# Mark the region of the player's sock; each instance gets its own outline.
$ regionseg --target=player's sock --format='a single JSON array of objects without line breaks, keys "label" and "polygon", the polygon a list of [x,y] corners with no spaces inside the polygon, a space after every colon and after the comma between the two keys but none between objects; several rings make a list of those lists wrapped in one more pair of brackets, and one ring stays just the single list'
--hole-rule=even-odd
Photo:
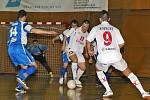
[{"label": "player's sock", "polygon": [[19,77],[21,80],[25,80],[29,75],[33,74],[36,70],[37,69],[33,66],[29,67],[28,68],[23,74],[19,75]]},{"label": "player's sock", "polygon": [[83,75],[84,71],[85,70],[81,70],[80,67],[77,71],[77,79],[79,80],[82,75]]},{"label": "player's sock", "polygon": [[26,69],[21,68],[18,73],[18,75],[19,75],[23,74],[26,70]]},{"label": "player's sock", "polygon": [[145,91],[142,86],[140,82],[136,76],[137,75],[135,75],[132,73],[130,73],[128,77],[133,84],[135,87],[136,85],[136,87],[140,92],[141,94],[145,93]]},{"label": "player's sock", "polygon": [[17,88],[22,88],[22,84],[20,83],[18,83],[17,86]]},{"label": "player's sock", "polygon": [[75,80],[77,76],[77,63],[72,62],[71,68],[72,70],[73,76],[74,81]]},{"label": "player's sock", "polygon": [[103,85],[105,87],[106,91],[111,91],[111,89],[106,78],[105,73],[104,75],[103,71],[98,71],[96,72],[99,79]]},{"label": "player's sock", "polygon": [[61,77],[65,78],[64,77],[66,72],[67,72],[67,68],[65,68],[62,66],[60,71],[61,75]]}]

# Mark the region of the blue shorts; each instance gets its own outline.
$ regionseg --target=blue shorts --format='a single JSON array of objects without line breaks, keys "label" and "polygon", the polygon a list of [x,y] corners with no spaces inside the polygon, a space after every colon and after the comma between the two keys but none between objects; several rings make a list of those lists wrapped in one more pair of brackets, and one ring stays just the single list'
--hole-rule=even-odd
[{"label": "blue shorts", "polygon": [[27,66],[33,62],[35,62],[34,58],[33,57],[28,51],[25,47],[26,46],[21,45],[13,44],[9,46],[8,49],[8,53],[10,57],[10,58],[16,67],[20,64],[24,65],[22,66]]},{"label": "blue shorts", "polygon": [[69,61],[68,57],[66,53],[62,53],[61,56],[63,63],[69,63]]}]

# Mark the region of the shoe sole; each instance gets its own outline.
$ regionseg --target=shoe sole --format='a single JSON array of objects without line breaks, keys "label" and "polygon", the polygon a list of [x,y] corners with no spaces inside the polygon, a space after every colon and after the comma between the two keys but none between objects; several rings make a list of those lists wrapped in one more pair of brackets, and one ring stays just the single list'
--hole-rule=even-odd
[{"label": "shoe sole", "polygon": [[80,88],[84,87],[80,84],[76,84],[76,87]]},{"label": "shoe sole", "polygon": [[25,83],[19,78],[15,79],[17,80],[17,82],[21,83],[24,89],[28,90],[30,88],[28,87],[27,87]]},{"label": "shoe sole", "polygon": [[103,96],[103,98],[108,98],[113,96],[113,94],[107,96]]}]

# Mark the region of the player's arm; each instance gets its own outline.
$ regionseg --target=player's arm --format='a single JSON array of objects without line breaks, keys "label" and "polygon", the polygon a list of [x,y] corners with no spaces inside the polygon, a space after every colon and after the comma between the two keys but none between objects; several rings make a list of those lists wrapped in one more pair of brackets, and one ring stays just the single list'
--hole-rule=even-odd
[{"label": "player's arm", "polygon": [[114,30],[116,31],[116,35],[119,48],[122,48],[123,47],[125,42],[119,30],[118,29]]},{"label": "player's arm", "polygon": [[40,29],[32,28],[30,32],[32,33],[39,34],[49,34],[47,35],[55,34],[59,34],[57,32],[53,31],[48,31]]},{"label": "player's arm", "polygon": [[85,57],[88,58],[88,52],[86,44],[84,48],[85,48]]},{"label": "player's arm", "polygon": [[24,26],[24,30],[30,33],[41,34],[58,34],[58,33],[54,31],[50,31],[39,29],[34,28],[30,25],[28,24]]},{"label": "player's arm", "polygon": [[124,47],[124,43],[120,44],[119,43],[119,48],[120,48]]},{"label": "player's arm", "polygon": [[64,51],[66,46],[66,41],[67,37],[64,35],[63,43],[61,51]]},{"label": "player's arm", "polygon": [[89,56],[93,56],[94,54],[94,52],[91,48],[91,44],[92,46],[91,42],[94,41],[94,40],[96,37],[95,33],[96,34],[95,28],[92,28],[92,29],[88,35],[87,38],[86,44],[87,48],[87,53],[88,51]]},{"label": "player's arm", "polygon": [[86,43],[88,43],[86,45],[88,54],[90,55],[88,56],[93,56],[94,54],[94,53],[91,49],[91,41],[90,43],[87,39]]},{"label": "player's arm", "polygon": [[55,41],[60,40],[59,35],[58,35],[52,39],[52,44],[55,44]]}]

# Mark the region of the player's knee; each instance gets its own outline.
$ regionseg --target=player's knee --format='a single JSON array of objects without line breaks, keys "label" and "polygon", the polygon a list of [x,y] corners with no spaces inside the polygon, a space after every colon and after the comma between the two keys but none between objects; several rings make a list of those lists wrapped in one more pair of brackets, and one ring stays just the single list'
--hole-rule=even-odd
[{"label": "player's knee", "polygon": [[23,69],[27,69],[29,67],[27,66],[23,66],[22,64],[18,65]]}]

